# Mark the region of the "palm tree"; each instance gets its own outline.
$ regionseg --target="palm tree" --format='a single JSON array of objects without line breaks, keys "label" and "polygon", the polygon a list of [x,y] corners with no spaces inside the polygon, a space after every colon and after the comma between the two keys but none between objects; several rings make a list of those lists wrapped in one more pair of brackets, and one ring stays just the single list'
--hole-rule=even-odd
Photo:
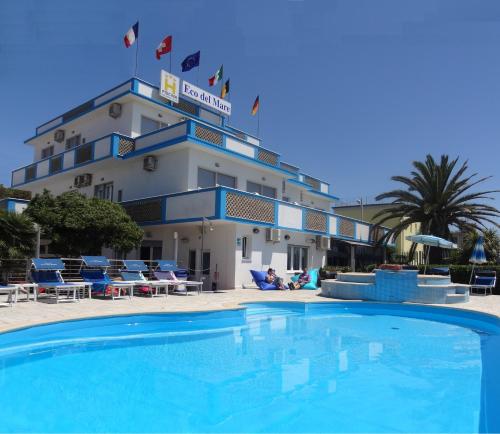
[{"label": "palm tree", "polygon": [[11,259],[26,258],[34,252],[36,239],[36,232],[32,222],[29,218],[21,214],[10,212],[0,211],[0,259]]},{"label": "palm tree", "polygon": [[[422,234],[430,234],[449,239],[451,227],[455,227],[463,231],[468,231],[485,229],[485,223],[490,223],[495,226],[500,226],[494,219],[500,217],[500,211],[492,206],[482,203],[484,199],[493,199],[489,194],[500,192],[496,190],[470,192],[472,188],[491,177],[477,178],[477,174],[465,175],[468,168],[467,161],[459,167],[457,165],[459,158],[450,161],[449,155],[442,155],[438,164],[431,155],[427,155],[425,162],[413,161],[414,168],[410,177],[402,176],[392,176],[392,180],[404,184],[405,188],[396,189],[376,196],[376,200],[392,199],[392,206],[377,213],[374,218],[380,225],[391,219],[397,219],[398,223],[383,237],[382,241],[398,236],[413,223],[418,223]],[[440,259],[439,249],[431,249],[431,261],[435,262]],[[415,250],[414,244],[410,252],[410,258]]]}]

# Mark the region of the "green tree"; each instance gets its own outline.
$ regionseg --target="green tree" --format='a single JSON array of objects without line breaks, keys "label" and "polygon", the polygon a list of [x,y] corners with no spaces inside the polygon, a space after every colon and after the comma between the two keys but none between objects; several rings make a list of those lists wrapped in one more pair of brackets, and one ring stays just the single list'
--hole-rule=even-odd
[{"label": "green tree", "polygon": [[[485,229],[485,223],[490,223],[498,227],[496,220],[500,215],[500,211],[493,206],[485,204],[483,200],[493,199],[489,195],[499,190],[472,192],[472,188],[490,178],[486,177],[478,178],[476,173],[470,175],[466,174],[468,167],[467,161],[458,166],[458,158],[451,161],[447,155],[442,155],[440,161],[436,162],[431,155],[427,155],[425,162],[413,161],[414,169],[409,177],[405,176],[392,176],[392,180],[401,183],[404,187],[378,195],[375,200],[385,200],[390,199],[395,206],[382,210],[374,216],[379,225],[391,219],[398,219],[399,223],[394,226],[384,237],[382,242],[393,236],[397,236],[404,230],[414,223],[420,224],[422,234],[430,234],[449,239],[451,227],[455,227],[463,231],[480,230]],[[431,262],[438,262],[441,258],[440,249],[432,248],[430,252]],[[409,255],[413,255],[415,246],[413,245]]]},{"label": "green tree", "polygon": [[36,240],[36,231],[32,221],[26,216],[22,214],[17,214],[12,212],[0,211],[0,259],[11,259],[26,258],[34,253]]},{"label": "green tree", "polygon": [[110,201],[94,198],[89,198],[77,192],[68,192],[56,197],[52,196],[48,191],[34,197],[25,212],[42,227],[43,237],[51,240],[51,250],[65,256],[78,256],[84,254],[100,254],[102,248],[107,247],[127,252],[138,246],[143,236],[143,231],[129,216],[121,206]]}]

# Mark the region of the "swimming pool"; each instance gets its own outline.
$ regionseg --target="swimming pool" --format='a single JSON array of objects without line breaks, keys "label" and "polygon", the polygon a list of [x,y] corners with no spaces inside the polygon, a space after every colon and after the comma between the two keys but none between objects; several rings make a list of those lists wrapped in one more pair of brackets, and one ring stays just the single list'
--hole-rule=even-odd
[{"label": "swimming pool", "polygon": [[455,432],[500,431],[500,326],[498,318],[466,311],[433,307],[368,303],[268,303],[247,305],[247,309],[200,313],[135,315],[64,322],[29,328],[0,335],[0,431],[87,432],[169,431],[174,432]]}]

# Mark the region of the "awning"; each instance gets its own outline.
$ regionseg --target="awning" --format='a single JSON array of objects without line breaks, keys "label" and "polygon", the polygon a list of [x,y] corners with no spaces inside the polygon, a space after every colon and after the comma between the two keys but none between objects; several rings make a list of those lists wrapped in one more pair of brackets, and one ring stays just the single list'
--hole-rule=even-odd
[{"label": "awning", "polygon": [[341,239],[333,238],[336,241],[340,241],[349,244],[349,245],[367,247],[375,247],[374,245],[367,243],[358,242]]}]

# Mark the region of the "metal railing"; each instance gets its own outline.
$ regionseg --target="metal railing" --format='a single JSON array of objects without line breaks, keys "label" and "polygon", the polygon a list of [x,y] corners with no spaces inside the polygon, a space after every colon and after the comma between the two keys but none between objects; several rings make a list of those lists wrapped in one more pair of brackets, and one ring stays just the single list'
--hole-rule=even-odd
[{"label": "metal railing", "polygon": [[[29,274],[31,267],[31,259],[0,259],[0,269],[2,273],[2,280],[6,280],[9,284],[20,283],[30,282]],[[60,273],[65,281],[83,282],[83,280],[80,275],[80,271],[83,267],[81,258],[61,258],[66,268]],[[109,259],[111,265],[107,270],[108,275],[113,279],[121,279],[120,271],[123,267],[123,261],[118,259]],[[149,279],[154,277],[154,271],[157,265],[157,261],[145,260],[144,261],[148,267],[148,271],[143,273],[145,277]]]}]

